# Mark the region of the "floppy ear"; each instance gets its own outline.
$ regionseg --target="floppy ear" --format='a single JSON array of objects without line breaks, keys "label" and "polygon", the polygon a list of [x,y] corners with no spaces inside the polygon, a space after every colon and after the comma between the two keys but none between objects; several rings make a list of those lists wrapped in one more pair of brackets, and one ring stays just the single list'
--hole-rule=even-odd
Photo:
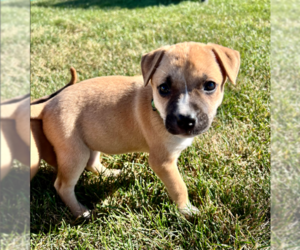
[{"label": "floppy ear", "polygon": [[[240,55],[238,51],[221,46],[216,44],[208,43],[209,46],[211,46],[212,50],[215,55],[217,60],[221,67],[223,72],[224,72],[229,79],[230,82],[235,85],[236,84],[236,80],[240,66]],[[227,80],[225,79],[224,83]]]},{"label": "floppy ear", "polygon": [[153,75],[156,69],[163,57],[165,50],[166,46],[162,48],[158,49],[146,54],[142,56],[141,63],[142,74],[144,79],[144,85],[146,86]]}]

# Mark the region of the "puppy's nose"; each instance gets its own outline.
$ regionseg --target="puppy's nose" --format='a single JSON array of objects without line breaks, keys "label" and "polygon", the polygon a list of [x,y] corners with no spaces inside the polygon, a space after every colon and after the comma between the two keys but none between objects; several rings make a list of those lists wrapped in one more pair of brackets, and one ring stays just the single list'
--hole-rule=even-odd
[{"label": "puppy's nose", "polygon": [[177,123],[178,127],[186,131],[189,131],[193,129],[195,125],[196,121],[197,120],[193,117],[189,115],[187,116],[181,115],[177,115]]}]

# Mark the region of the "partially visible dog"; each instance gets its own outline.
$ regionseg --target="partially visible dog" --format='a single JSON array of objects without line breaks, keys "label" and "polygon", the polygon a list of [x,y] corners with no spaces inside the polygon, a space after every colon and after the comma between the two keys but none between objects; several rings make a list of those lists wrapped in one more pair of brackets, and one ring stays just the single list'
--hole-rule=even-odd
[{"label": "partially visible dog", "polygon": [[8,174],[11,169],[13,165],[13,160],[15,159],[19,161],[24,165],[29,166],[30,162],[30,153],[29,149],[30,141],[29,132],[30,98],[28,94],[21,96],[1,102],[1,163],[0,174],[1,180]]},{"label": "partially visible dog", "polygon": [[218,107],[222,102],[224,91],[224,85],[227,78],[235,85],[240,63],[240,57],[237,51],[215,44],[203,44],[191,42],[187,42],[160,48],[144,55],[141,62],[142,76],[129,77],[121,76],[113,76],[93,78],[68,87],[52,98],[33,106],[35,110],[31,115],[31,122],[40,122],[46,137],[54,148],[56,155],[58,170],[57,177],[54,185],[59,195],[75,216],[90,217],[88,209],[77,201],[74,191],[75,186],[82,172],[86,168],[96,173],[106,170],[99,161],[99,151],[108,154],[118,154],[141,151],[149,152],[149,165],[164,183],[171,198],[177,204],[180,211],[187,217],[197,214],[199,210],[189,202],[187,189],[178,170],[177,160],[182,150],[191,145],[194,137],[208,130]]}]

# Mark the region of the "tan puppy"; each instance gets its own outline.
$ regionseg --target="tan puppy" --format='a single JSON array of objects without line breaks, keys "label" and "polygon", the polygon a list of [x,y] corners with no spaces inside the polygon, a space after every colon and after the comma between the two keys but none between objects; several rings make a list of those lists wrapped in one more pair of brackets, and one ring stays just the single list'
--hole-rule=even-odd
[{"label": "tan puppy", "polygon": [[53,98],[43,103],[37,105],[37,110],[31,118],[42,120],[44,133],[53,146],[56,153],[58,165],[58,174],[54,185],[61,198],[71,210],[74,216],[80,216],[89,217],[89,212],[75,197],[74,188],[83,170],[87,168],[95,172],[102,172],[105,168],[100,164],[97,151],[109,154],[119,154],[138,151],[149,152],[149,165],[164,183],[172,200],[178,205],[180,211],[186,216],[191,216],[199,210],[190,204],[187,189],[179,173],[176,163],[181,152],[192,143],[194,137],[208,130],[218,107],[222,101],[224,90],[224,85],[227,78],[235,84],[240,64],[240,57],[237,51],[214,44],[204,44],[189,42],[163,47],[144,55],[141,62],[142,76],[131,77],[119,76],[100,77],[87,80],[69,87]]}]

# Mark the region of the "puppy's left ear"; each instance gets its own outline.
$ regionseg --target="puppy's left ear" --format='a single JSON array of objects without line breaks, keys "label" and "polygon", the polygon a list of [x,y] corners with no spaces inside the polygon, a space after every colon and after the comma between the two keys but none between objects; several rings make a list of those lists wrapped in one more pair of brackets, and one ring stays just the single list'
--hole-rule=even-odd
[{"label": "puppy's left ear", "polygon": [[[219,64],[231,83],[235,85],[238,73],[240,66],[240,55],[238,51],[224,47],[220,45],[209,43],[208,42],[208,46],[211,46],[212,50],[214,53]],[[225,79],[224,83],[227,80]]]},{"label": "puppy's left ear", "polygon": [[149,81],[152,77],[155,72],[155,71],[162,59],[165,52],[165,50],[167,46],[166,46],[159,49],[153,51],[149,53],[143,55],[141,61],[141,65],[142,73],[144,81],[144,86],[148,86],[147,85]]}]

